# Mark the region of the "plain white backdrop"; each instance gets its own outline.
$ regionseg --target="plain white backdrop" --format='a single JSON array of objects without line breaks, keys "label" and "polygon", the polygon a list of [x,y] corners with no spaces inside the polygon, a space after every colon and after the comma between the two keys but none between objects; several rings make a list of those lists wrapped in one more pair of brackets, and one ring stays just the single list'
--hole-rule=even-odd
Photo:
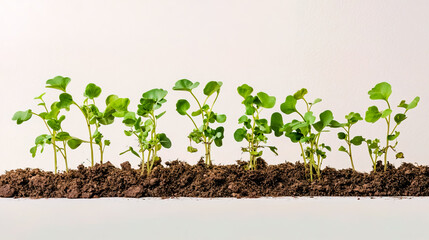
[{"label": "plain white backdrop", "polygon": [[[92,81],[103,88],[100,103],[111,93],[131,99],[130,109],[134,111],[142,93],[153,88],[162,88],[169,91],[164,109],[167,113],[160,122],[159,130],[166,133],[173,142],[173,148],[159,152],[164,161],[178,159],[194,164],[203,154],[203,148],[196,154],[186,153],[187,135],[192,129],[192,122],[175,112],[175,102],[181,98],[190,98],[183,92],[173,92],[171,88],[176,80],[184,78],[205,83],[213,80],[225,82],[214,110],[228,115],[223,148],[213,148],[214,164],[232,164],[239,159],[247,160],[249,156],[241,154],[240,147],[244,144],[233,141],[233,132],[238,126],[237,119],[245,112],[235,88],[244,83],[253,86],[256,92],[263,91],[278,98],[274,110],[263,112],[267,118],[280,107],[286,96],[303,87],[309,90],[308,99],[323,98],[314,110],[317,114],[327,109],[333,110],[336,120],[343,121],[345,115],[351,111],[363,113],[371,105],[383,106],[382,101],[370,101],[367,92],[378,82],[389,81],[394,89],[390,100],[395,107],[403,98],[410,102],[416,95],[422,97],[419,106],[408,114],[408,119],[401,124],[398,150],[405,152],[405,160],[395,160],[392,153],[389,159],[398,166],[403,161],[428,165],[427,151],[429,131],[427,127],[429,88],[429,36],[428,19],[429,5],[427,1],[187,1],[0,1],[0,102],[1,106],[0,171],[28,167],[53,170],[53,159],[51,147],[32,160],[29,150],[36,136],[46,132],[42,122],[35,118],[18,127],[11,119],[15,111],[39,108],[33,98],[45,92],[47,101],[57,100],[58,91],[44,89],[46,80],[58,75],[69,76],[72,80],[68,89],[79,102],[83,100],[83,89]],[[134,139],[123,134],[124,126],[119,122],[102,128],[104,135],[112,141],[112,146],[107,148],[105,158],[118,166],[122,162],[128,160],[137,168],[138,159],[132,155],[117,155],[122,151],[137,144]],[[268,143],[279,148],[278,158],[266,150],[263,157],[271,164],[300,161],[299,148],[284,137],[276,139],[273,135]],[[336,151],[341,144],[334,131],[324,135],[323,140],[334,149],[325,161],[325,165],[340,168],[349,168],[350,164],[346,154]],[[74,109],[68,113],[63,127],[73,135],[86,138],[85,122],[79,112]],[[353,134],[381,138],[386,130],[382,121],[375,124],[360,123],[352,130]],[[365,146],[354,148],[356,169],[363,171],[370,171],[371,165]],[[82,163],[89,165],[89,147],[85,146],[70,153],[69,165],[73,168]],[[59,168],[64,170],[64,163],[59,161]],[[202,97],[202,86],[198,91]]]}]

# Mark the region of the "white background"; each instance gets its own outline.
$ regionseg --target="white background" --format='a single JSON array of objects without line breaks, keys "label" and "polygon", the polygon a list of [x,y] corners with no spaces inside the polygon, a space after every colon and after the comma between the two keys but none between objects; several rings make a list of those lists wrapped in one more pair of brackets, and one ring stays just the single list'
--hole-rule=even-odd
[{"label": "white background", "polygon": [[[35,118],[18,127],[10,118],[18,110],[37,109],[35,97],[46,91],[48,101],[55,101],[59,92],[43,88],[46,80],[58,75],[69,76],[72,80],[67,90],[78,100],[83,101],[82,93],[87,83],[93,82],[102,87],[103,91],[99,104],[111,93],[131,99],[130,110],[134,110],[142,93],[153,88],[163,88],[169,91],[168,101],[164,108],[167,112],[160,122],[159,130],[166,133],[173,142],[173,148],[159,152],[164,160],[180,159],[194,164],[203,154],[203,148],[196,154],[186,153],[187,135],[192,129],[192,122],[175,112],[175,102],[181,98],[190,98],[183,92],[173,92],[171,88],[176,80],[184,78],[205,83],[213,80],[225,82],[214,110],[228,115],[223,148],[213,148],[213,159],[216,164],[231,164],[240,158],[247,160],[249,156],[240,154],[241,143],[236,143],[231,135],[238,126],[237,119],[245,112],[235,88],[244,83],[254,86],[255,92],[263,91],[277,97],[277,103],[273,111],[265,111],[265,118],[276,112],[286,96],[303,87],[309,90],[308,99],[320,97],[324,100],[313,109],[317,114],[326,109],[331,109],[336,119],[342,121],[349,111],[364,113],[368,106],[375,104],[384,107],[383,102],[369,100],[367,93],[377,82],[389,81],[394,89],[390,101],[395,106],[403,99],[410,101],[416,96],[422,97],[418,108],[409,112],[409,118],[401,125],[398,149],[406,154],[403,161],[428,164],[427,152],[429,131],[426,125],[429,114],[427,100],[429,96],[429,32],[428,21],[429,3],[425,1],[166,1],[0,1],[0,127],[0,171],[28,167],[37,167],[53,171],[53,159],[51,147],[32,160],[29,150],[36,136],[46,132],[42,122]],[[116,165],[128,159],[135,168],[139,160],[132,155],[117,155],[131,145],[136,146],[136,141],[123,134],[124,126],[119,121],[115,124],[101,128],[106,137],[112,140],[112,146],[107,149],[105,158]],[[278,138],[272,136],[269,143],[279,148],[278,158],[266,150],[263,157],[271,164],[300,161],[299,146],[292,144],[286,137]],[[324,141],[333,147],[333,152],[329,153],[325,165],[341,168],[351,167],[347,155],[336,151],[340,145],[335,131],[322,136]],[[86,139],[87,134],[83,118],[76,109],[68,113],[63,127],[73,135]],[[386,127],[381,121],[375,124],[359,123],[353,130],[353,134],[361,134],[366,137],[382,137]],[[354,148],[356,169],[363,171],[370,171],[371,165],[365,146]],[[74,168],[80,163],[89,164],[89,146],[84,146],[70,154],[70,166]],[[390,159],[398,166],[400,162],[391,155]],[[64,164],[60,159],[59,168],[64,170]],[[202,86],[197,89],[202,97]]]}]

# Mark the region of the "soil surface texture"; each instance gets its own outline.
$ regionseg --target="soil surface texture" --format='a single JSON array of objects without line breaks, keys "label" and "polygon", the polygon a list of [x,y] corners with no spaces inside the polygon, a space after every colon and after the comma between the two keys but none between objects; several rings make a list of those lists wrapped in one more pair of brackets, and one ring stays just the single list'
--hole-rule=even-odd
[{"label": "soil surface texture", "polygon": [[80,198],[125,197],[131,198],[152,197],[170,198],[179,197],[194,197],[209,198],[226,197],[243,198],[294,196],[429,196],[429,167],[403,163],[398,169],[390,165],[385,173],[380,162],[376,173],[365,173],[355,172],[350,169],[337,170],[332,168],[326,168],[322,171],[321,178],[310,183],[304,169],[304,165],[300,163],[285,163],[277,165],[267,165],[262,159],[258,159],[258,170],[248,171],[243,167],[246,163],[238,161],[236,165],[226,165],[206,167],[202,161],[195,165],[190,165],[180,161],[167,162],[165,166],[159,165],[154,168],[150,176],[141,175],[139,169],[132,169],[129,162],[122,163],[121,168],[117,168],[109,162],[89,167],[79,166],[77,170],[71,170],[67,173],[55,174],[37,169],[21,169],[9,171],[0,176],[0,197],[13,198]]}]

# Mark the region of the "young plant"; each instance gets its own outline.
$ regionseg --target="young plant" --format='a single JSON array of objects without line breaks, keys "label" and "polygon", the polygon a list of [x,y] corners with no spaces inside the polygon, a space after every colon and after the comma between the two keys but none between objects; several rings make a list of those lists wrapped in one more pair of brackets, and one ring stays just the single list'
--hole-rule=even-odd
[{"label": "young plant", "polygon": [[[370,123],[374,123],[381,119],[385,120],[387,129],[386,134],[386,143],[385,147],[380,150],[384,155],[384,171],[388,170],[387,169],[387,157],[389,148],[396,152],[395,148],[398,142],[396,141],[395,145],[390,145],[390,142],[396,140],[400,133],[396,130],[399,125],[407,118],[406,115],[407,111],[416,107],[420,99],[419,97],[415,97],[408,105],[403,99],[397,107],[404,108],[404,112],[396,114],[393,119],[396,124],[392,123],[392,115],[393,111],[390,104],[389,100],[388,100],[392,92],[391,85],[386,82],[379,83],[373,88],[368,92],[371,100],[381,100],[385,101],[387,105],[387,109],[379,110],[377,106],[373,106],[369,107],[367,111],[365,116],[365,120]],[[396,158],[403,158],[403,152],[396,153]]]},{"label": "young plant", "polygon": [[[148,152],[147,156],[146,167],[147,174],[150,175],[151,171],[155,165],[160,159],[158,156],[158,152],[162,147],[169,148],[171,147],[171,142],[165,133],[157,133],[158,119],[162,117],[165,113],[164,111],[157,115],[155,115],[155,110],[161,108],[162,104],[166,102],[165,98],[168,92],[162,89],[153,89],[143,94],[138,106],[137,115],[140,117],[136,117],[136,113],[132,112],[127,112],[124,116],[123,123],[131,129],[124,131],[125,135],[137,137],[140,149],[136,151],[131,147],[119,155],[130,152],[141,159],[141,174],[143,175],[145,167],[145,152]],[[143,118],[147,119],[143,122]]]},{"label": "young plant", "polygon": [[[268,139],[266,135],[272,132],[271,128],[268,123],[268,120],[260,117],[260,114],[263,109],[269,109],[274,107],[276,100],[275,96],[270,96],[263,92],[258,92],[256,96],[252,96],[253,88],[246,84],[243,84],[237,88],[238,94],[244,98],[243,103],[246,109],[245,114],[238,119],[238,123],[243,125],[243,127],[237,129],[234,133],[234,138],[237,142],[241,142],[244,138],[248,142],[248,146],[242,148],[242,152],[248,152],[250,156],[249,163],[247,167],[248,170],[255,170],[257,167],[257,158],[263,155],[261,148],[267,147],[277,155],[277,148],[273,146],[264,146],[260,143],[266,143]],[[251,115],[251,118],[247,117]]]},{"label": "young plant", "polygon": [[[293,143],[299,143],[301,150],[301,155],[303,159],[306,170],[309,170],[310,181],[313,181],[313,170],[315,170],[319,178],[323,161],[326,157],[326,154],[325,150],[331,151],[330,147],[323,143],[320,143],[320,139],[322,132],[326,132],[326,126],[334,127],[338,126],[338,122],[334,121],[333,113],[329,110],[326,110],[319,115],[320,120],[316,123],[316,118],[311,110],[313,106],[322,100],[318,98],[311,102],[307,101],[304,96],[309,92],[304,88],[291,95],[287,96],[284,103],[281,104],[280,109],[282,112],[288,115],[295,113],[300,116],[301,120],[296,119],[291,122],[284,124],[283,119],[281,114],[277,112],[271,115],[271,126],[276,136],[286,135]],[[306,106],[306,111],[303,113],[297,110],[296,105],[298,100],[302,100]],[[305,144],[307,148],[303,148]]]},{"label": "young plant", "polygon": [[351,139],[350,131],[351,127],[359,121],[363,119],[359,113],[350,112],[349,114],[345,116],[345,117],[347,121],[348,122],[339,124],[338,127],[340,127],[345,131],[343,132],[339,132],[338,134],[338,138],[345,141],[347,145],[347,148],[343,146],[342,146],[337,150],[347,153],[350,159],[351,163],[352,169],[355,170],[352,153],[352,145],[358,146],[362,144],[362,142],[366,140],[361,136],[356,136],[352,138]]},{"label": "young plant", "polygon": [[[66,143],[71,137],[69,133],[63,131],[61,124],[65,119],[64,115],[59,116],[60,112],[60,108],[58,108],[58,102],[54,102],[48,110],[47,104],[42,97],[46,94],[44,93],[34,99],[40,100],[39,106],[43,107],[43,112],[37,113],[29,109],[26,111],[20,111],[16,112],[12,118],[19,125],[26,121],[30,120],[33,115],[37,116],[41,119],[48,130],[49,134],[43,134],[39,136],[35,139],[35,146],[30,149],[30,154],[31,152],[33,159],[36,155],[37,151],[40,146],[41,148],[40,152],[42,153],[46,144],[53,146],[54,160],[54,173],[57,173],[57,153],[59,152],[63,157],[65,162],[66,172],[68,172],[67,151]],[[62,143],[62,147],[58,146],[58,142]]]},{"label": "young plant", "polygon": [[378,139],[370,140],[372,139],[368,139],[365,141],[367,144],[367,146],[371,161],[372,161],[373,166],[373,170],[374,174],[376,172],[376,168],[377,162],[379,157],[383,155],[383,152],[381,147],[380,146],[380,140]]},{"label": "young plant", "polygon": [[[89,141],[87,141],[74,137],[68,140],[67,144],[72,149],[76,149],[83,143],[89,143],[91,152],[91,166],[94,166],[94,154],[93,145],[94,143],[99,146],[100,156],[100,163],[103,163],[105,147],[110,145],[110,140],[103,140],[103,135],[100,131],[101,125],[108,125],[113,123],[115,117],[123,117],[127,111],[127,108],[130,102],[128,98],[120,98],[115,95],[109,95],[106,99],[106,108],[104,112],[100,111],[96,105],[95,100],[101,93],[101,88],[92,83],[88,84],[85,89],[84,95],[85,99],[82,105],[80,105],[74,101],[72,95],[66,92],[66,87],[71,82],[70,78],[58,76],[47,81],[47,88],[52,88],[64,92],[59,95],[60,100],[57,105],[59,109],[65,109],[69,112],[71,104],[72,105],[76,106],[82,113],[85,119],[88,131]],[[95,131],[93,133],[91,125],[95,127]]]},{"label": "young plant", "polygon": [[[226,115],[213,112],[213,107],[219,95],[222,82],[212,81],[208,82],[202,91],[206,97],[203,102],[199,101],[192,91],[195,88],[199,86],[199,82],[193,83],[185,78],[176,82],[172,90],[189,92],[198,105],[198,109],[190,114],[186,111],[190,108],[190,104],[187,100],[183,99],[178,100],[176,107],[177,112],[181,115],[187,116],[192,122],[195,128],[193,130],[188,136],[191,145],[186,149],[192,153],[197,152],[196,148],[192,147],[192,141],[196,143],[196,144],[203,143],[205,147],[205,162],[207,166],[212,166],[211,153],[211,144],[214,142],[217,147],[222,146],[223,142],[222,141],[224,137],[224,129],[221,125],[215,129],[209,125],[216,122],[223,123],[226,121]],[[201,125],[199,127],[193,117],[201,117],[202,121]],[[208,103],[209,98],[214,95],[216,96],[211,104]]]}]

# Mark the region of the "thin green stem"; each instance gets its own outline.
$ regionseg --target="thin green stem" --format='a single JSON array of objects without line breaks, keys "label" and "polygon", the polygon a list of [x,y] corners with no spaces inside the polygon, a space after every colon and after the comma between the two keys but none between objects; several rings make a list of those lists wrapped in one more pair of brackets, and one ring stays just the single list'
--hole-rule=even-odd
[{"label": "thin green stem", "polygon": [[86,115],[82,108],[75,102],[73,100],[73,104],[78,107],[78,108],[82,113],[83,114],[87,125],[89,136],[90,142],[89,140],[90,145],[91,157],[91,166],[94,166],[94,157],[93,142],[93,138],[91,130],[91,126],[90,125],[89,120]]}]

